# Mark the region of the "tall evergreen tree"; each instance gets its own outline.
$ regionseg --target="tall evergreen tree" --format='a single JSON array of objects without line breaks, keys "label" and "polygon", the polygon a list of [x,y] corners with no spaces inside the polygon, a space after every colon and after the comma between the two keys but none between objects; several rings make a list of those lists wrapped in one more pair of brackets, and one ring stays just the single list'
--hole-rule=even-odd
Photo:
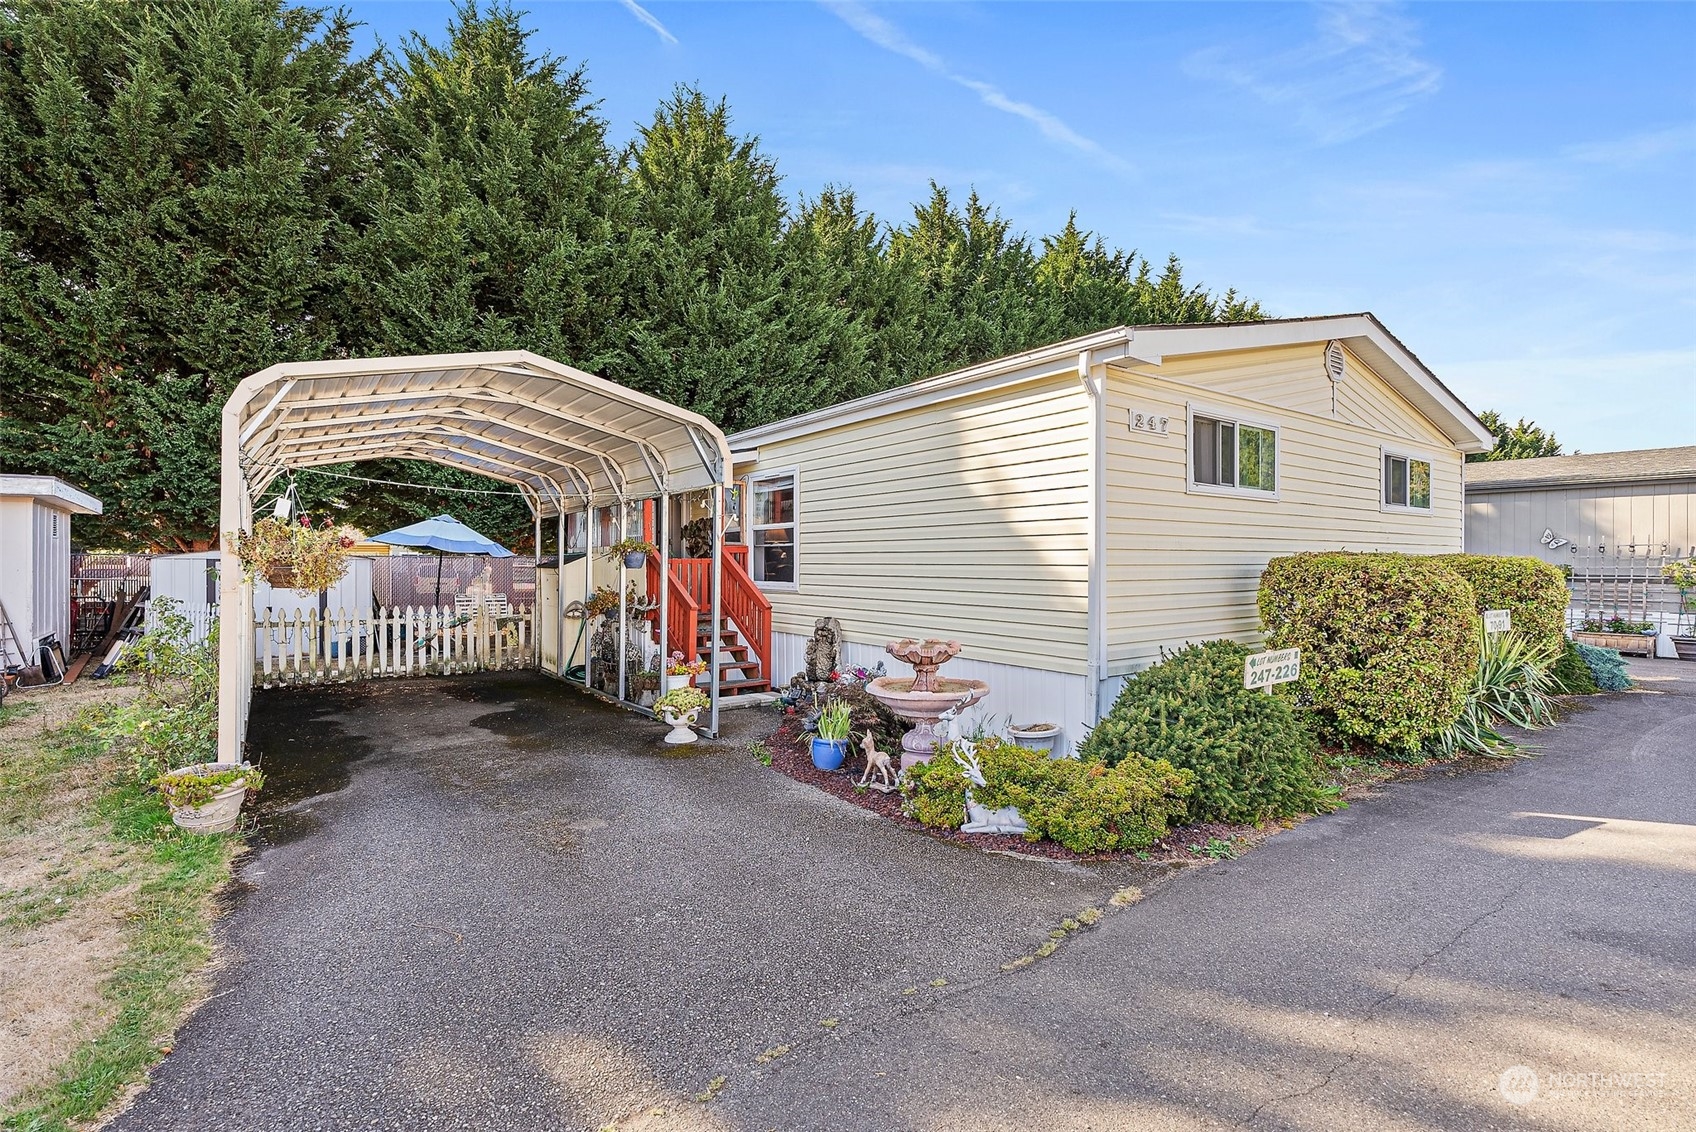
[{"label": "tall evergreen tree", "polygon": [[699,90],[678,88],[624,156],[625,182],[635,214],[627,251],[631,276],[624,313],[625,355],[609,369],[612,377],[702,413],[731,431],[831,402],[837,365],[854,366],[858,348],[848,312],[797,285],[780,247],[788,215],[775,165],[752,138],[733,135],[727,104],[709,102]]},{"label": "tall evergreen tree", "polygon": [[592,369],[608,333],[604,313],[621,289],[622,264],[614,234],[623,225],[621,196],[602,121],[594,116],[583,71],[551,56],[532,57],[519,15],[503,4],[483,12],[469,2],[459,8],[441,47],[414,33],[381,62],[381,87],[370,130],[378,166],[363,235],[358,244],[360,280],[351,299],[347,332],[355,350],[401,354],[522,347]]},{"label": "tall evergreen tree", "polygon": [[88,488],[105,502],[105,516],[79,523],[79,535],[97,545],[199,549],[217,537],[218,411],[236,381],[275,361],[323,356],[337,338],[324,301],[339,284],[348,202],[357,190],[363,142],[352,110],[369,70],[350,61],[350,27],[345,17],[283,6],[279,0],[177,0],[149,5],[46,0],[0,7],[0,292],[0,462],[10,470],[56,474]]},{"label": "tall evergreen tree", "polygon": [[1496,446],[1488,452],[1468,455],[1467,462],[1523,459],[1562,455],[1564,449],[1552,431],[1546,431],[1521,417],[1516,424],[1510,425],[1494,411],[1487,410],[1479,414],[1479,420],[1496,438]]}]

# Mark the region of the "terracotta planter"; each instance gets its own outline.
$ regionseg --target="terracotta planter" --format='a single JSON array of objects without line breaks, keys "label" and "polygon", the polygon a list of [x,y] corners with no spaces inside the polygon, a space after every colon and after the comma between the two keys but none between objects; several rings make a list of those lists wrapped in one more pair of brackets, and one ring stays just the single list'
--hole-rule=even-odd
[{"label": "terracotta planter", "polygon": [[1575,641],[1595,647],[1613,649],[1623,654],[1648,657],[1653,655],[1656,638],[1654,634],[1579,631],[1572,634]]},{"label": "terracotta planter", "polygon": [[[231,832],[239,822],[240,811],[247,792],[246,779],[237,781],[213,796],[211,800],[199,806],[170,807],[174,824],[190,833],[207,835]],[[229,768],[229,764],[206,763],[179,768],[171,773],[197,772],[208,773]]]}]

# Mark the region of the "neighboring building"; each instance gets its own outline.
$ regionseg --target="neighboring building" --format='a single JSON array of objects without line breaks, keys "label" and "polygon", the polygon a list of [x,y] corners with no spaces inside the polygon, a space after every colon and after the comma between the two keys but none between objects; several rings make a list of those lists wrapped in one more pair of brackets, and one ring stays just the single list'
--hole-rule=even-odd
[{"label": "neighboring building", "polygon": [[1258,641],[1257,579],[1269,558],[1311,548],[1451,552],[1462,549],[1462,458],[1491,447],[1494,440],[1464,404],[1370,314],[1244,323],[1120,328],[1030,351],[730,436],[740,489],[726,519],[750,545],[748,568],[773,605],[773,677],[799,671],[815,617],[839,617],[846,640],[844,664],[876,664],[887,640],[909,636],[957,639],[965,650],[942,673],[991,682],[982,713],[1061,723],[1071,744],[1108,708],[1121,680],[1186,642],[1225,637]]},{"label": "neighboring building", "polygon": [[1659,556],[1688,554],[1696,538],[1696,450],[1696,446],[1470,463],[1466,467],[1466,550],[1481,554],[1532,555],[1554,564],[1572,565],[1579,558],[1619,555]]},{"label": "neighboring building", "polygon": [[18,645],[6,634],[0,652],[6,663],[39,664],[39,642],[53,637],[68,656],[71,639],[70,588],[71,523],[72,515],[99,515],[103,509],[100,500],[53,476],[0,475],[0,600],[28,657],[17,657]]}]

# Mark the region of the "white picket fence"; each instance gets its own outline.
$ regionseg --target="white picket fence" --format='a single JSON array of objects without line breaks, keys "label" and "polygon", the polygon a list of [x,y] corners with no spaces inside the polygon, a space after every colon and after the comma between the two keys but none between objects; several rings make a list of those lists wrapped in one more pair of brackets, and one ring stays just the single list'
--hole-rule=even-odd
[{"label": "white picket fence", "polygon": [[261,611],[255,617],[256,659],[253,678],[256,686],[333,682],[408,675],[447,674],[528,667],[533,663],[534,629],[532,606],[513,606],[501,613],[491,609],[462,613],[451,607],[390,607],[373,613],[339,610],[320,615],[317,610]]}]

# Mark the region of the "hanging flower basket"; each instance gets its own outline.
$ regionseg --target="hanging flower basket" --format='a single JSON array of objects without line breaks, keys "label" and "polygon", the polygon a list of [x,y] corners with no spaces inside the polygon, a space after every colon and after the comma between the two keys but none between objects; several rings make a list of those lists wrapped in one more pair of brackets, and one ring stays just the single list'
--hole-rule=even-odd
[{"label": "hanging flower basket", "polygon": [[236,532],[231,539],[248,582],[262,576],[272,587],[306,591],[319,591],[334,585],[346,574],[348,553],[355,544],[353,537],[328,516],[316,528],[304,513],[295,522],[273,517],[257,520],[250,531]]}]

